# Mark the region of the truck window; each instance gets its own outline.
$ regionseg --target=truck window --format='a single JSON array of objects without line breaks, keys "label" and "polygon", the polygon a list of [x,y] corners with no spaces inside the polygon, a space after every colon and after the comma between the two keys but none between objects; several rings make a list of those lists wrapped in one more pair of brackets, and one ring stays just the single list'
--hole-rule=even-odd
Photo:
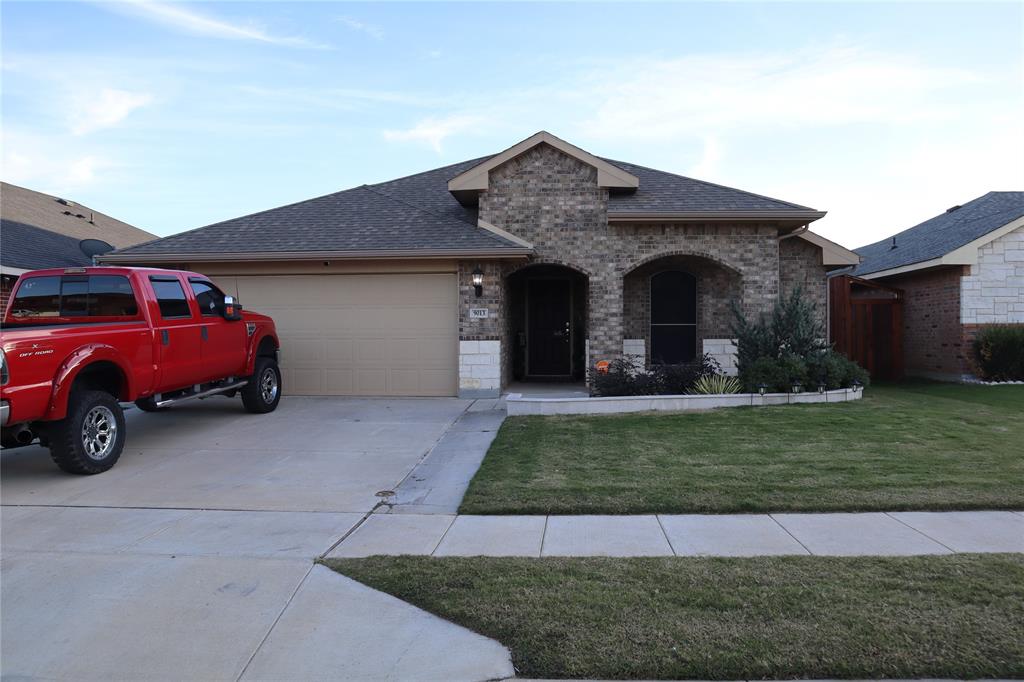
[{"label": "truck window", "polygon": [[90,316],[137,316],[138,308],[134,292],[128,278],[123,276],[103,275],[89,276],[88,308]]},{"label": "truck window", "polygon": [[28,278],[21,282],[10,308],[12,317],[19,318],[57,318],[60,313],[60,305],[61,281],[59,276]]},{"label": "truck window", "polygon": [[66,275],[28,278],[20,285],[11,308],[11,317],[20,318],[131,317],[138,316],[138,308],[132,287],[127,277],[118,275]]},{"label": "truck window", "polygon": [[190,284],[198,304],[200,311],[203,316],[220,316],[223,310],[224,294],[211,283],[204,280],[190,279]]},{"label": "truck window", "polygon": [[185,293],[178,279],[161,279],[151,278],[151,283],[160,308],[161,317],[165,319],[174,318],[184,318],[191,317],[191,313]]}]

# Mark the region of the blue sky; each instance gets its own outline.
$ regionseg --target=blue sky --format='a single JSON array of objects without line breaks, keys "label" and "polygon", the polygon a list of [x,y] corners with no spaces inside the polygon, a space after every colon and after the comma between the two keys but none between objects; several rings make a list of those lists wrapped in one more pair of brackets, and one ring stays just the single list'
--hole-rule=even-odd
[{"label": "blue sky", "polygon": [[161,236],[369,182],[376,182],[499,151],[543,128],[601,156],[621,159],[829,210],[813,229],[852,248],[886,236],[990,190],[1024,189],[1024,3],[684,3],[619,4],[377,3],[69,3],[5,1],[2,6],[2,175],[5,180],[74,199]]}]

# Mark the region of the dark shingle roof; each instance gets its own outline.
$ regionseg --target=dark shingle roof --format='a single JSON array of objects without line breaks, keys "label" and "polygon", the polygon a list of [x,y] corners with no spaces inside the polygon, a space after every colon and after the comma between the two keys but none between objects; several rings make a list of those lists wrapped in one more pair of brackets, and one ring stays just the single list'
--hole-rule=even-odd
[{"label": "dark shingle roof", "polygon": [[0,262],[5,266],[27,270],[55,267],[91,266],[92,260],[80,249],[80,239],[63,235],[12,220],[2,219],[0,223]]},{"label": "dark shingle roof", "polygon": [[199,254],[230,252],[242,253],[330,251],[358,251],[434,249],[443,250],[519,248],[520,246],[475,226],[475,216],[452,200],[455,205],[436,212],[385,193],[376,186],[359,187],[251,215],[229,220],[134,247],[120,250],[117,254],[147,254],[176,253]]},{"label": "dark shingle roof", "polygon": [[604,159],[609,162],[638,177],[640,181],[639,187],[634,193],[612,194],[609,199],[609,213],[620,212],[687,212],[710,211],[794,211],[813,211],[807,207],[691,178],[620,161]]},{"label": "dark shingle roof", "polygon": [[936,259],[989,233],[1024,215],[1024,192],[990,192],[953,210],[948,211],[895,235],[896,248],[892,248],[892,237],[854,250],[863,258],[861,264],[853,271],[853,275],[863,275]]},{"label": "dark shingle roof", "polygon": [[[461,205],[448,190],[447,181],[492,157],[487,156],[381,183],[355,188],[222,222],[119,251],[117,255],[210,254],[231,251],[237,253],[298,253],[308,251],[451,250],[479,250],[522,249],[520,245],[477,227],[477,209]],[[624,211],[807,211],[806,207],[627,163],[608,161],[640,177],[640,190],[631,194],[612,194],[609,200],[609,212]]]}]

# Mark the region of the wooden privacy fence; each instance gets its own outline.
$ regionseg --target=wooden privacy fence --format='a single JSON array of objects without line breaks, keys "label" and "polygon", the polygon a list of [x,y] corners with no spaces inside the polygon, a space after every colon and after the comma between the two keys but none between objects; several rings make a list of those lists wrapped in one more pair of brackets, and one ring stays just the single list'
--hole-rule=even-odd
[{"label": "wooden privacy fence", "polygon": [[903,376],[903,294],[901,290],[849,275],[836,275],[829,280],[829,291],[830,339],[836,350],[866,368],[874,379],[893,380]]}]

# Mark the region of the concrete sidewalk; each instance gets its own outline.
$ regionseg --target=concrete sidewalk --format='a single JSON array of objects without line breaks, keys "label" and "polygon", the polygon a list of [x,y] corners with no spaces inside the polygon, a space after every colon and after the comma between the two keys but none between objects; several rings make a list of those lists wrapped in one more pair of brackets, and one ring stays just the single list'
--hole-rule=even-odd
[{"label": "concrete sidewalk", "polygon": [[332,551],[330,557],[358,557],[374,555],[489,556],[618,556],[757,556],[792,555],[845,556],[891,556],[963,553],[1024,552],[1024,511],[979,511],[975,512],[908,512],[797,514],[593,516],[464,516],[433,514],[373,514]]}]

